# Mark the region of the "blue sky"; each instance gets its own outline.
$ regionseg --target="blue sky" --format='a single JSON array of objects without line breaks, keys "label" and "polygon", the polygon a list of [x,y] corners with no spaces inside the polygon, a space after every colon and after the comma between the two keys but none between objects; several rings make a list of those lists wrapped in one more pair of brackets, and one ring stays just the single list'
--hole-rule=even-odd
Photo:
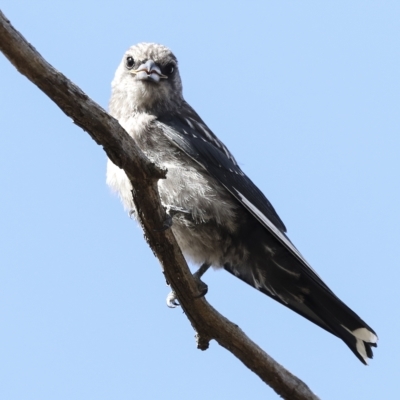
[{"label": "blue sky", "polygon": [[[369,367],[364,367],[341,341],[223,272],[208,272],[205,279],[209,286],[208,301],[239,326],[267,352],[304,381],[323,399],[361,399],[395,398],[398,390],[400,346],[399,289],[400,233],[399,34],[400,4],[394,1],[307,1],[209,2],[158,1],[68,2],[3,0],[1,10],[45,58],[106,109],[113,75],[127,47],[140,41],[155,41],[171,47],[179,59],[185,98],[229,148],[241,166],[272,202],[288,228],[289,237],[333,290],[377,331],[381,342]],[[105,185],[105,152],[0,55],[0,181],[2,186],[0,236],[0,398],[5,399],[209,399],[278,398],[273,391],[214,341],[207,352],[196,350],[193,330],[180,309],[170,310],[164,304],[168,291],[158,263],[145,243],[139,226],[126,215],[118,200]]]}]

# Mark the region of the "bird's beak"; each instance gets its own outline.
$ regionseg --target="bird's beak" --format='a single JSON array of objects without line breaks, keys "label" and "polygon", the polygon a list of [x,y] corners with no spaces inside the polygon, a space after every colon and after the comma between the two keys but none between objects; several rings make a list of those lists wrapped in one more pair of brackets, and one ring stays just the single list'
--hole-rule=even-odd
[{"label": "bird's beak", "polygon": [[144,63],[140,65],[138,69],[130,71],[131,73],[136,75],[136,79],[146,81],[159,82],[161,78],[162,79],[168,79],[168,77],[167,76],[162,74],[160,69],[158,65],[152,60],[149,60]]}]

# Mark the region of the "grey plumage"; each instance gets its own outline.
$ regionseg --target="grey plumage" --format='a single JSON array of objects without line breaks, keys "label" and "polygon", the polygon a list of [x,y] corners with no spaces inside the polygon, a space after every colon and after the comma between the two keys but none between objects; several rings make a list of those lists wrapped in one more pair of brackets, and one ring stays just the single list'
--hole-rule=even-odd
[{"label": "grey plumage", "polygon": [[[162,202],[166,207],[174,210],[172,230],[185,256],[195,264],[205,264],[224,269],[343,340],[363,363],[367,363],[367,357],[372,358],[371,346],[376,346],[377,336],[367,324],[342,302],[338,299],[313,270],[285,234],[286,228],[271,204],[240,168],[227,148],[209,129],[197,114],[183,98],[181,81],[176,58],[168,48],[155,44],[142,43],[132,47],[126,52],[113,80],[110,112],[133,138],[149,159],[168,169],[167,179],[159,181],[159,190]],[[133,209],[130,183],[124,172],[108,161],[107,172],[107,182],[111,188],[118,192],[126,209]]]}]

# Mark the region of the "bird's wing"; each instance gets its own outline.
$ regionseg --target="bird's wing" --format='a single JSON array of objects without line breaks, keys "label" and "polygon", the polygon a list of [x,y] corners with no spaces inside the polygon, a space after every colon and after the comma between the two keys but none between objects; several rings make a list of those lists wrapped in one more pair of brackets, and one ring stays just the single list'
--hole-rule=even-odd
[{"label": "bird's wing", "polygon": [[164,135],[201,166],[215,179],[219,182],[270,232],[307,268],[311,269],[308,274],[315,277],[316,273],[285,234],[286,230],[285,226],[270,202],[251,180],[244,174],[234,158],[225,146],[210,130],[189,105],[182,112],[158,118],[156,122],[160,127]]},{"label": "bird's wing", "polygon": [[[177,114],[163,118],[158,118],[158,121],[163,124],[163,131],[168,138],[195,161],[207,170],[207,172],[223,185],[238,200],[251,212],[254,213],[251,209],[251,204],[262,214],[281,232],[286,232],[285,226],[270,202],[251,180],[243,173],[233,156],[226,147],[212,132],[195,112],[190,108],[190,112],[185,108],[185,113]],[[251,203],[246,205],[246,198]]]}]

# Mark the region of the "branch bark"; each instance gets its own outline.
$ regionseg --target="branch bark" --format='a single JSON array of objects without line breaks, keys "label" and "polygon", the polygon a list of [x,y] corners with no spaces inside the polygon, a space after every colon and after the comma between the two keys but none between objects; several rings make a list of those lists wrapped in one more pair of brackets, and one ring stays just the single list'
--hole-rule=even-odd
[{"label": "branch bark", "polygon": [[204,350],[208,348],[209,341],[213,339],[233,354],[285,399],[297,400],[318,399],[303,382],[280,365],[247,337],[242,330],[219,313],[203,298],[196,298],[197,291],[195,283],[173,235],[171,230],[160,231],[166,216],[158,195],[157,183],[159,179],[165,179],[166,171],[151,163],[135,145],[133,140],[118,123],[80,89],[47,62],[41,56],[11,24],[0,10],[0,49],[20,73],[24,75],[54,101],[65,114],[73,119],[74,123],[89,133],[95,142],[102,146],[108,157],[118,166],[124,170],[132,183],[134,203],[138,212],[138,219],[142,226],[146,240],[161,264],[166,278],[175,292],[185,313],[196,332],[198,348]]}]

